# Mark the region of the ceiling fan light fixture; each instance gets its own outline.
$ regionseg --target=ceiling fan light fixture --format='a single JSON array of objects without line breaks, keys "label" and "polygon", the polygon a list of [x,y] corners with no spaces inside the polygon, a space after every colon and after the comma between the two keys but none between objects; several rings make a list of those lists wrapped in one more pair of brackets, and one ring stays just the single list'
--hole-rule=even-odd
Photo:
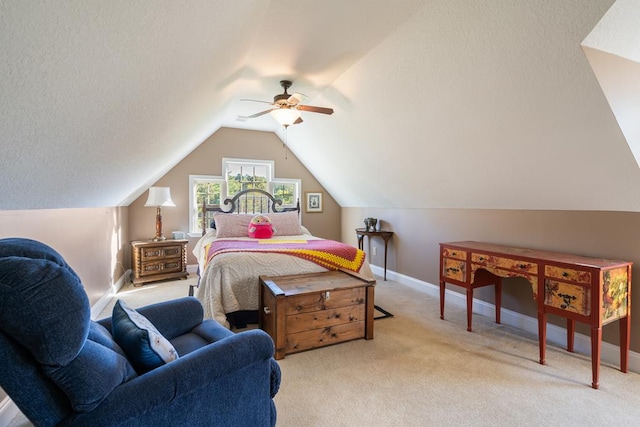
[{"label": "ceiling fan light fixture", "polygon": [[277,109],[271,110],[270,114],[280,125],[285,126],[289,126],[293,124],[300,118],[301,114],[299,110],[295,108],[279,108]]}]

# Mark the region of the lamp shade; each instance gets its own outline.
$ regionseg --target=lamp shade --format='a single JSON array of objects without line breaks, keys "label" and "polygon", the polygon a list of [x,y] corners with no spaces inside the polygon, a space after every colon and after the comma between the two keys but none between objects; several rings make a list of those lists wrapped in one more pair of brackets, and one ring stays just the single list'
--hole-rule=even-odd
[{"label": "lamp shade", "polygon": [[150,187],[149,190],[148,198],[144,206],[147,207],[176,207],[171,198],[170,191],[170,187]]},{"label": "lamp shade", "polygon": [[299,110],[295,108],[280,108],[271,110],[270,114],[280,125],[285,126],[289,126],[293,124],[299,117],[300,119],[301,114]]}]

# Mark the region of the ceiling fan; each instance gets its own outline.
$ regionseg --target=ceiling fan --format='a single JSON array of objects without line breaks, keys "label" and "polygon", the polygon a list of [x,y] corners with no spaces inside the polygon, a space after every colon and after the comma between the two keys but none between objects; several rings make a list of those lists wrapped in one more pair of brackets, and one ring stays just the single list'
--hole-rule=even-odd
[{"label": "ceiling fan", "polygon": [[292,82],[288,80],[281,80],[280,85],[284,90],[283,94],[274,95],[273,102],[249,99],[241,99],[241,101],[249,101],[267,103],[274,106],[268,109],[249,116],[239,116],[239,120],[244,120],[258,117],[268,113],[283,126],[287,127],[293,124],[298,124],[303,122],[300,111],[305,111],[330,115],[335,111],[331,108],[303,105],[299,103],[307,96],[299,93],[288,94],[287,90],[292,86]]}]

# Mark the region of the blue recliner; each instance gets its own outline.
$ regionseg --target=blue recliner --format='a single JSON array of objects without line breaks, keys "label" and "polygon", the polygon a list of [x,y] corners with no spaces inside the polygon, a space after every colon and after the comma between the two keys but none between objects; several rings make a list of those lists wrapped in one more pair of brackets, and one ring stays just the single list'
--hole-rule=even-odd
[{"label": "blue recliner", "polygon": [[125,352],[113,339],[111,319],[91,321],[89,301],[79,278],[58,253],[47,245],[28,239],[12,238],[0,240],[0,385],[35,426],[160,426],[179,425],[202,426],[275,426],[276,414],[273,398],[280,386],[280,370],[273,357],[274,349],[272,339],[260,329],[235,334],[212,320],[203,320],[203,308],[195,298],[187,297],[138,309],[175,348],[180,358],[145,372],[136,372]]}]

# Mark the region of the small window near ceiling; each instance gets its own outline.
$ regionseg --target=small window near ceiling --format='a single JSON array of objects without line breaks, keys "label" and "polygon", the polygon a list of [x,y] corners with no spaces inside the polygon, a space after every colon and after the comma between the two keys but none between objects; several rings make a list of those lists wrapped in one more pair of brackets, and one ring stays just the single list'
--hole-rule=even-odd
[{"label": "small window near ceiling", "polygon": [[246,162],[239,160],[232,160],[226,159],[226,165],[227,195],[232,196],[242,190],[255,188],[268,191],[269,182],[271,177],[271,169],[272,165],[268,163]]}]

